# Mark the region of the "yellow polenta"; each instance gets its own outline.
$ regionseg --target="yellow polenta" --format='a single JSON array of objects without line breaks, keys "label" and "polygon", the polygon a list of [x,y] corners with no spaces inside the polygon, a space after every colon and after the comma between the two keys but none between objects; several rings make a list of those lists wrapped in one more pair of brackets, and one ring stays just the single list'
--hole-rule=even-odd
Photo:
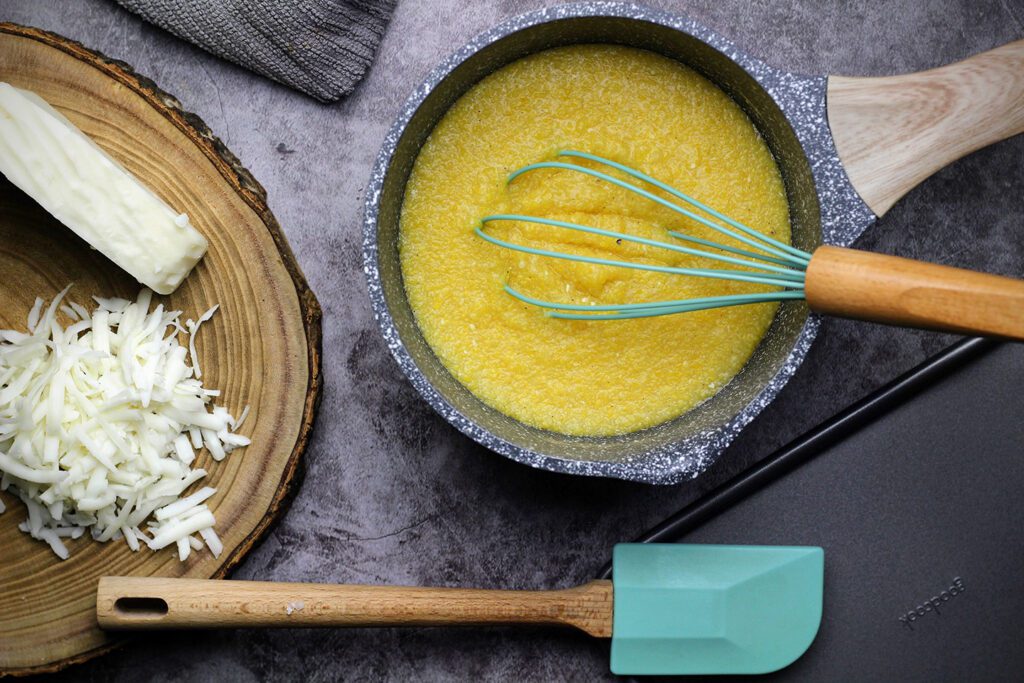
[{"label": "yellow polenta", "polygon": [[[672,242],[668,229],[736,245],[704,226],[601,180],[565,170],[534,170],[507,184],[508,173],[527,164],[553,159],[559,149],[583,150],[638,168],[744,223],[787,243],[790,238],[788,208],[779,171],[766,145],[742,110],[715,85],[681,64],[646,51],[602,44],[551,49],[512,63],[477,84],[448,110],[420,152],[408,183],[400,221],[400,254],[406,292],[425,339],[452,374],[485,403],[529,425],[573,435],[612,435],[649,427],[681,415],[717,392],[741,369],[772,322],[774,303],[625,321],[568,321],[545,317],[542,310],[515,300],[502,290],[504,282],[533,297],[567,303],[604,304],[666,300],[760,291],[758,286],[563,261],[515,252],[485,242],[472,232],[483,216],[496,213],[519,213],[580,223]],[[530,246],[602,257],[678,266],[717,267],[712,261],[552,227],[502,221],[487,227],[494,236]]]}]

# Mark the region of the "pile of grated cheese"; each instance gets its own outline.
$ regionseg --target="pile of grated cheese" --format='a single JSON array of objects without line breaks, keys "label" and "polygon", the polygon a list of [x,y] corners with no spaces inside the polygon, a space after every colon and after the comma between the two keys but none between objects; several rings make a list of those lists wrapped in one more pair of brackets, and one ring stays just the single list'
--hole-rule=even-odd
[{"label": "pile of grated cheese", "polygon": [[[206,486],[182,498],[183,492],[206,475],[205,469],[191,469],[198,450],[205,446],[217,462],[234,449],[250,444],[249,439],[236,433],[249,408],[237,420],[224,408],[210,403],[220,392],[203,387],[194,343],[199,326],[216,312],[216,305],[196,321],[179,322],[181,311],[165,311],[162,304],[150,311],[152,292],[144,288],[136,300],[94,298],[98,306],[92,313],[77,303],[62,304],[69,285],[47,306],[38,298],[28,317],[28,333],[0,329],[0,490],[14,494],[26,505],[28,516],[18,527],[31,537],[46,542],[62,560],[69,555],[63,539],[81,537],[88,529],[96,541],[123,540],[134,551],[143,543],[155,551],[175,544],[182,561],[205,544],[216,557],[223,547],[213,528],[216,519],[205,502],[217,491]],[[56,320],[60,311],[72,322],[66,329]],[[188,336],[188,346],[179,344],[179,333]]]}]

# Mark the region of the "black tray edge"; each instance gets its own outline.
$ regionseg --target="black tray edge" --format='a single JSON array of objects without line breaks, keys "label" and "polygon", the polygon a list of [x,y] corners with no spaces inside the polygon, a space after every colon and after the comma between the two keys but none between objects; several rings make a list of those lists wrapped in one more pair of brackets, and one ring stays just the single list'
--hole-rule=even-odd
[{"label": "black tray edge", "polygon": [[[633,542],[640,543],[674,542],[744,498],[765,487],[823,452],[828,448],[914,397],[918,393],[973,360],[997,347],[1000,342],[984,338],[966,338],[952,345],[833,416],[687,506],[644,533]],[[613,575],[610,562],[601,569],[598,578],[608,579]]]}]

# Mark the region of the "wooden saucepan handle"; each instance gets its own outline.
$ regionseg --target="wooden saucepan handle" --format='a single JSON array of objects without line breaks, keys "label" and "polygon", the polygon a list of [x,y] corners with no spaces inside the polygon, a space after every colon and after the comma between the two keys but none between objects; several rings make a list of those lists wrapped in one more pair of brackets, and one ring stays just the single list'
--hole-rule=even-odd
[{"label": "wooden saucepan handle", "polygon": [[1024,281],[1011,278],[858,250],[823,245],[816,250],[807,269],[805,287],[807,301],[812,310],[831,315],[897,325],[935,329],[959,333],[1002,337],[1024,341]]},{"label": "wooden saucepan handle", "polygon": [[513,591],[441,588],[263,582],[136,577],[102,577],[99,582],[97,597],[97,621],[103,629],[158,629],[248,627],[328,627],[544,624],[576,627],[595,637],[610,637],[612,624],[612,582],[598,580],[575,588],[547,591]]},{"label": "wooden saucepan handle", "polygon": [[1024,39],[953,64],[922,72],[889,77],[856,78],[833,76],[828,79],[827,108],[829,123],[840,159],[854,187],[876,215],[882,216],[904,194],[941,168],[975,150],[1024,131]]}]

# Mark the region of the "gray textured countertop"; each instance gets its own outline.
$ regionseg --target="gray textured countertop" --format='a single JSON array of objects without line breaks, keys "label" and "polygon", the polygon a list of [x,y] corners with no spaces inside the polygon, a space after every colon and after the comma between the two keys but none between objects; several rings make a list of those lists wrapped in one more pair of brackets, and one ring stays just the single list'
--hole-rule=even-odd
[{"label": "gray textured countertop", "polygon": [[[247,579],[531,588],[567,586],[588,579],[604,563],[614,542],[630,539],[709,488],[948,343],[951,337],[829,319],[805,363],[781,395],[701,480],[664,489],[611,481],[576,479],[528,469],[481,450],[432,413],[400,375],[373,323],[360,268],[361,191],[381,141],[400,104],[439,59],[476,33],[511,15],[545,4],[531,0],[477,2],[402,0],[367,80],[345,101],[328,107],[209,55],[145,23],[106,0],[0,0],[0,18],[53,30],[133,65],[200,115],[266,187],[270,203],[324,308],[325,391],[316,431],[306,457],[306,479],[289,512],[234,576]],[[573,633],[534,629],[226,632],[154,635],[64,674],[65,679],[133,680],[390,679],[475,679],[592,680],[607,676],[607,645]],[[976,2],[944,0],[832,3],[792,0],[756,6],[742,0],[649,3],[699,20],[772,64],[804,73],[883,74],[930,68],[1024,36],[1024,3],[1014,0]],[[863,248],[1018,275],[1024,274],[1024,136],[964,158],[909,194],[859,242]]]}]

